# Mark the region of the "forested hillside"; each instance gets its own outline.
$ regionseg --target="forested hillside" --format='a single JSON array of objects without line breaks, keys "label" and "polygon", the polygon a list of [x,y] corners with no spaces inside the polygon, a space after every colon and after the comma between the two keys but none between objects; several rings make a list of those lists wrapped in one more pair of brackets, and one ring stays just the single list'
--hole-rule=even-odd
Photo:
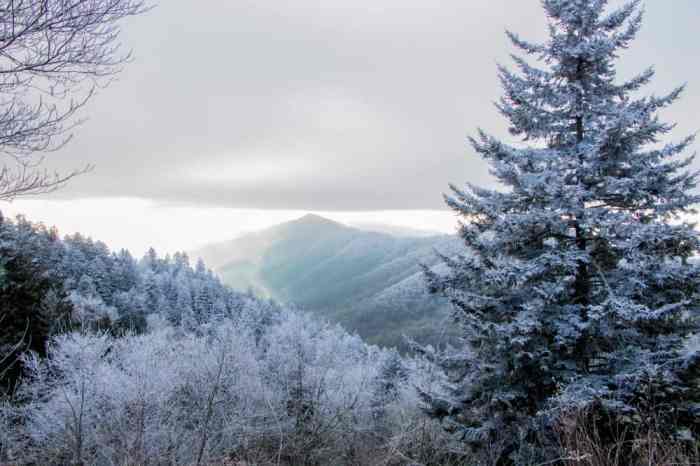
[{"label": "forested hillside", "polygon": [[[210,464],[223,458],[305,464],[336,464],[364,464],[374,458],[410,455],[417,442],[444,442],[436,423],[423,418],[414,385],[429,387],[435,380],[424,363],[402,359],[397,353],[370,346],[341,328],[225,287],[200,261],[193,269],[184,253],[161,259],[152,249],[138,262],[125,251],[113,253],[103,243],[77,235],[61,239],[55,230],[21,219],[0,221],[0,315],[3,319],[0,335],[0,379],[7,398],[0,398],[0,459],[40,464]],[[420,424],[424,437],[419,441],[412,430]]]},{"label": "forested hillside", "polygon": [[405,335],[422,342],[438,342],[444,336],[449,310],[447,300],[427,293],[420,264],[431,266],[439,263],[437,252],[450,256],[463,252],[464,248],[456,238],[448,235],[438,235],[423,237],[396,236],[354,228],[314,215],[308,216],[224,243],[212,245],[192,253],[214,267],[224,283],[241,290],[251,289],[257,294],[299,307],[325,319],[340,323],[349,330],[356,331],[369,342],[390,346],[405,347]]},{"label": "forested hillside", "polygon": [[56,230],[19,218],[15,221],[4,219],[0,224],[0,263],[2,294],[0,308],[5,319],[1,334],[3,354],[27,332],[25,338],[35,350],[42,352],[49,336],[71,329],[108,329],[113,333],[142,332],[159,320],[190,329],[212,319],[240,314],[246,308],[251,306],[271,314],[278,312],[279,306],[228,289],[200,262],[193,268],[184,253],[160,259],[153,249],[140,260],[134,259],[128,251],[111,252],[105,244],[77,234],[61,239]]}]

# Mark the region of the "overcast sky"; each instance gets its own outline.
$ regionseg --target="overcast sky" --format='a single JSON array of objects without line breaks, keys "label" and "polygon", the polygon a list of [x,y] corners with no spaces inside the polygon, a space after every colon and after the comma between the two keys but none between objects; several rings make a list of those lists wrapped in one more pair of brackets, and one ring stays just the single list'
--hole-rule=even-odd
[{"label": "overcast sky", "polygon": [[[52,157],[50,166],[64,170],[93,163],[95,170],[44,202],[17,201],[10,210],[28,212],[65,230],[82,227],[89,232],[98,222],[86,205],[110,205],[100,214],[99,226],[123,223],[125,216],[145,215],[135,223],[147,224],[157,217],[207,212],[203,217],[217,218],[243,211],[256,218],[267,210],[269,223],[307,211],[326,212],[339,218],[366,212],[367,219],[385,218],[396,223],[444,229],[447,212],[409,222],[406,211],[443,209],[441,195],[448,182],[490,183],[486,169],[466,146],[466,137],[478,127],[502,136],[506,126],[491,104],[500,96],[495,64],[507,62],[511,48],[503,32],[507,27],[530,39],[544,38],[544,20],[538,0],[206,0],[164,0],[148,15],[131,19],[124,29],[124,44],[134,50],[135,59],[116,82],[99,94],[84,113],[90,120],[77,131],[73,143]],[[677,137],[700,129],[700,68],[697,26],[700,22],[700,5],[697,0],[646,0],[646,23],[635,45],[621,58],[620,73],[627,77],[654,63],[658,74],[651,92],[660,94],[685,81],[690,85],[684,99],[663,116],[678,122]],[[183,250],[203,240],[202,230],[224,225],[199,218],[200,224],[182,233]],[[154,224],[152,236],[141,235],[140,241],[158,242],[166,232]]]}]

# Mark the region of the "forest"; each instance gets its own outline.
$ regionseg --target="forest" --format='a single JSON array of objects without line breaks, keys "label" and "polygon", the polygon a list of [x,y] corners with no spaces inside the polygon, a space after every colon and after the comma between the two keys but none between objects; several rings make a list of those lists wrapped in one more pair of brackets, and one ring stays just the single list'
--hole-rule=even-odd
[{"label": "forest", "polygon": [[416,431],[435,436],[436,426],[419,415],[417,396],[408,388],[413,384],[430,384],[429,372],[418,371],[422,362],[403,359],[394,351],[370,346],[339,328],[227,288],[200,263],[193,268],[184,254],[160,259],[152,250],[138,262],[125,251],[111,253],[104,244],[78,236],[59,239],[52,231],[21,219],[3,221],[0,232],[3,263],[3,315],[10,318],[3,324],[3,390],[13,396],[1,406],[3,456],[23,459],[33,464],[210,464],[225,457],[255,463],[263,460],[291,464],[366,463],[373,454],[391,455],[387,441],[404,429],[406,438],[392,440],[410,446]]},{"label": "forest", "polygon": [[[643,94],[655,75],[653,67],[621,80],[616,67],[619,55],[631,46],[642,25],[644,11],[639,0],[612,7],[607,0],[541,0],[549,26],[545,43],[529,42],[513,32],[506,33],[516,51],[512,67],[498,66],[498,77],[504,93],[495,108],[507,121],[512,143],[480,130],[469,141],[472,152],[487,162],[498,187],[454,186],[444,200],[459,218],[460,251],[434,252],[438,268],[424,263],[420,282],[410,281],[449,302],[451,338],[427,344],[406,338],[401,350],[368,344],[359,336],[300,309],[229,288],[201,259],[193,265],[186,253],[160,256],[153,247],[141,259],[80,234],[62,237],[56,229],[24,218],[0,218],[0,464],[15,465],[405,466],[691,465],[700,463],[700,346],[697,339],[700,298],[700,236],[692,219],[699,201],[691,135],[674,141],[674,124],[664,122],[659,114],[682,97],[683,85],[661,96]],[[41,168],[42,155],[69,142],[74,114],[94,96],[77,85],[95,90],[122,71],[130,55],[118,55],[119,24],[124,18],[144,14],[151,6],[132,0],[25,0],[0,11],[0,107],[0,149],[13,161],[0,172],[0,200],[51,192],[89,169],[55,175]],[[31,100],[31,88],[58,101]]]}]

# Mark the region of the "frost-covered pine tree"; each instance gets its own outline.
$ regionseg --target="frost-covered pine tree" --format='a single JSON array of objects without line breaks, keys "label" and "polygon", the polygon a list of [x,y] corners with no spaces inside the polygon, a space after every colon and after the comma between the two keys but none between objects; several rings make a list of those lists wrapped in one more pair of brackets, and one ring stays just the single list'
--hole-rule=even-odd
[{"label": "frost-covered pine tree", "polygon": [[496,107],[510,121],[510,133],[524,142],[513,146],[482,132],[470,141],[475,151],[489,163],[493,176],[504,186],[496,191],[468,184],[465,190],[453,186],[446,203],[462,217],[460,233],[470,251],[459,258],[444,258],[450,270],[446,276],[425,270],[431,289],[449,296],[463,331],[463,348],[443,360],[454,383],[444,394],[424,394],[467,437],[478,442],[498,432],[515,434],[562,408],[597,405],[621,419],[636,419],[644,390],[654,386],[653,400],[670,402],[666,419],[681,427],[695,415],[689,402],[697,393],[690,381],[692,371],[698,372],[698,357],[683,350],[686,336],[695,331],[700,271],[692,259],[700,245],[695,227],[685,222],[700,198],[693,192],[698,177],[688,169],[693,157],[682,156],[693,140],[692,136],[674,144],[665,139],[674,126],[660,121],[655,114],[679,98],[682,87],[660,98],[637,95],[655,74],[651,68],[627,81],[619,80],[614,62],[636,35],[643,20],[637,0],[611,11],[606,0],[542,0],[549,23],[549,39],[543,44],[530,43],[509,32],[510,41],[526,56],[514,56],[515,70],[500,67],[500,77],[505,93]]}]

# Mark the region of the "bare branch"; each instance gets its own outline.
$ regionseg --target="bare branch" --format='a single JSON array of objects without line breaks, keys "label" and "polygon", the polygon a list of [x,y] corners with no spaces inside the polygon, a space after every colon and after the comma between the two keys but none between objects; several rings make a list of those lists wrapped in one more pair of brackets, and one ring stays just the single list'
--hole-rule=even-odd
[{"label": "bare branch", "polygon": [[124,18],[144,13],[149,9],[145,0],[25,0],[4,2],[0,9],[0,153],[8,159],[0,170],[0,200],[11,200],[19,196],[46,193],[59,188],[72,178],[90,169],[73,170],[67,174],[50,173],[39,169],[44,154],[61,149],[72,137],[72,131],[83,121],[75,118],[77,113],[95,94],[95,89],[108,85],[131,58],[131,51],[122,52],[119,41],[119,24]]}]

